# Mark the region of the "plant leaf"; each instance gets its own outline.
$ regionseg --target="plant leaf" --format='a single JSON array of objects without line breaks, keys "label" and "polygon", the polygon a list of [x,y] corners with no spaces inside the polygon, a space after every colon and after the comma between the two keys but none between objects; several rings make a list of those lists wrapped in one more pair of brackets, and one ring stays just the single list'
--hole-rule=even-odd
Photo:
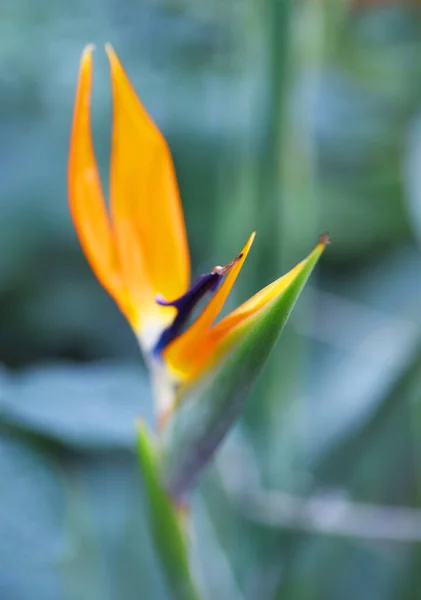
[{"label": "plant leaf", "polygon": [[148,422],[152,422],[153,417],[149,395],[149,384],[142,370],[128,365],[114,365],[105,362],[86,366],[48,365],[26,369],[18,374],[4,369],[0,369],[0,422],[16,427],[24,431],[40,434],[71,448],[95,451],[121,449],[132,451],[135,443],[133,422],[140,411]]}]

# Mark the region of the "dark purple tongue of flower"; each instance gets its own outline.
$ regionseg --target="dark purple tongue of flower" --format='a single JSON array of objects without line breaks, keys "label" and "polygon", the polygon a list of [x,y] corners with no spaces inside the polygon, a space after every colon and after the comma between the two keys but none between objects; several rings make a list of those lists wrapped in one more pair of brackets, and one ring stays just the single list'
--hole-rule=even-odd
[{"label": "dark purple tongue of flower", "polygon": [[157,295],[156,302],[162,306],[172,306],[177,309],[177,313],[171,325],[163,331],[153,349],[153,356],[159,357],[166,346],[182,333],[183,328],[188,320],[196,305],[205,295],[208,292],[215,293],[224,275],[241,259],[242,253],[222,267],[217,266],[209,273],[200,276],[199,278],[184,295],[172,301],[168,301]]}]

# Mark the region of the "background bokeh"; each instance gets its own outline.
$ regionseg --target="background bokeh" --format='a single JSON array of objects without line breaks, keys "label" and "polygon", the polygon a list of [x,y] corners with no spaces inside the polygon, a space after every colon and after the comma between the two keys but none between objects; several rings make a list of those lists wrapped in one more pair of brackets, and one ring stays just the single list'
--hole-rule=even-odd
[{"label": "background bokeh", "polygon": [[5,600],[165,600],[172,597],[162,581],[142,506],[142,483],[135,464],[133,418],[140,414],[153,423],[152,395],[138,348],[128,325],[93,276],[80,250],[68,212],[66,185],[67,151],[79,57],[86,42],[96,43],[93,122],[96,149],[103,176],[107,181],[111,108],[108,68],[102,44],[112,42],[142,100],[165,134],[172,149],[182,195],[195,275],[231,260],[254,228],[258,236],[228,305],[232,307],[294,265],[311,250],[320,232],[329,231],[332,241],[251,396],[246,413],[207,472],[194,499],[193,561],[212,598],[236,600],[418,600],[421,587],[421,12],[419,3],[323,0],[7,0],[0,8],[0,527],[0,599]]}]

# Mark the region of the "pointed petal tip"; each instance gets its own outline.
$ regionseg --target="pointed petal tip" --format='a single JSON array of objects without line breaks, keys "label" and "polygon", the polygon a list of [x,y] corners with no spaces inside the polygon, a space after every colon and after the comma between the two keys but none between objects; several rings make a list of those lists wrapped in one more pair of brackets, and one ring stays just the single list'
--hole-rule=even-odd
[{"label": "pointed petal tip", "polygon": [[250,248],[253,243],[256,236],[256,232],[254,230],[249,236],[246,245],[243,249],[242,253],[243,255],[245,251],[248,252]]},{"label": "pointed petal tip", "polygon": [[111,71],[115,71],[116,68],[121,67],[120,62],[116,53],[113,47],[110,43],[107,42],[104,47],[110,64],[111,70]]},{"label": "pointed petal tip", "polygon": [[84,47],[81,55],[80,64],[79,77],[80,77],[79,81],[90,81],[92,74],[92,55],[95,49],[94,44],[89,44]]},{"label": "pointed petal tip", "polygon": [[326,232],[319,236],[319,244],[323,246],[324,247],[329,244],[331,243],[330,237],[328,232]]},{"label": "pointed petal tip", "polygon": [[111,76],[112,78],[119,74],[124,70],[117,55],[112,45],[108,42],[104,45],[105,51],[107,55],[110,67]]},{"label": "pointed petal tip", "polygon": [[254,242],[256,236],[256,232],[254,230],[250,235],[241,253],[241,267],[244,262]]},{"label": "pointed petal tip", "polygon": [[116,54],[111,43],[107,42],[106,42],[104,46],[107,56],[111,59],[116,57]]},{"label": "pointed petal tip", "polygon": [[81,61],[84,62],[87,60],[92,57],[92,53],[94,52],[96,48],[94,44],[92,43],[88,43],[84,48],[82,52]]}]

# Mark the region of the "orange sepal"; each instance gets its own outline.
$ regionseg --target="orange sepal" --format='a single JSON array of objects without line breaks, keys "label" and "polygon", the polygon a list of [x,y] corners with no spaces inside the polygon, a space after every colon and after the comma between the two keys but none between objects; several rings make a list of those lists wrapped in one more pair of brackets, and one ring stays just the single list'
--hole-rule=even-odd
[{"label": "orange sepal", "polygon": [[175,173],[168,145],[142,105],[131,85],[124,70],[111,46],[107,44],[106,49],[110,64],[113,96],[113,121],[111,171],[110,178],[111,211],[122,270],[133,297],[147,319],[160,321],[162,326],[168,324],[174,316],[174,309],[160,306],[155,301],[156,293],[168,298],[180,297],[188,287],[190,275],[189,254],[184,222]]},{"label": "orange sepal", "polygon": [[92,77],[92,59],[93,45],[86,47],[82,55],[75,104],[71,136],[68,169],[68,186],[70,210],[79,240],[92,269],[102,285],[116,301],[122,311],[131,322],[137,321],[130,307],[121,276],[115,243],[103,196],[91,135],[90,108]]},{"label": "orange sepal", "polygon": [[255,237],[255,233],[252,233],[240,254],[240,258],[229,271],[220,287],[199,316],[186,332],[172,342],[163,353],[164,359],[173,371],[179,374],[185,374],[190,372],[191,366],[195,364],[198,357],[201,356],[203,340],[207,338],[209,330],[222,308],[234,284],[245,261]]}]

